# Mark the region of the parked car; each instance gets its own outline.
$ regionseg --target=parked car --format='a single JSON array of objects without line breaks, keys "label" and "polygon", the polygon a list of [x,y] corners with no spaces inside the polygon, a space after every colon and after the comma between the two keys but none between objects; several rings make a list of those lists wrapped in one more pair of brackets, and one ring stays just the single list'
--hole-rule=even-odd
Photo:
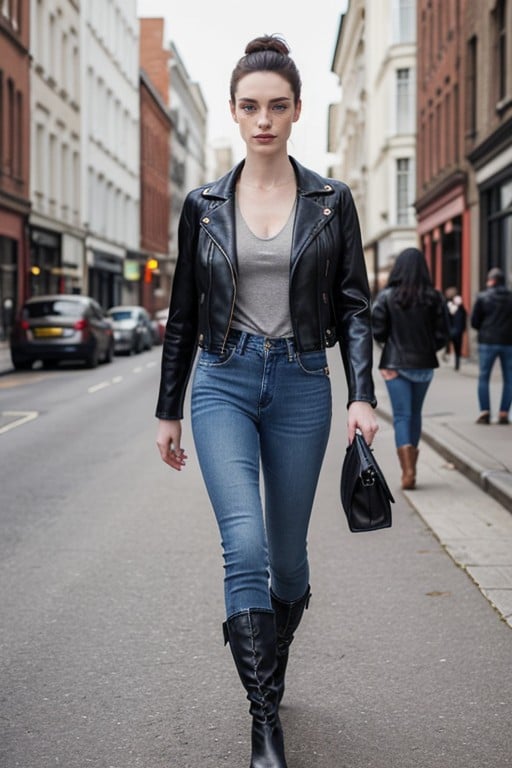
[{"label": "parked car", "polygon": [[163,344],[166,326],[169,312],[168,308],[156,311],[154,317],[154,323],[156,327],[156,333],[159,339],[158,343]]},{"label": "parked car", "polygon": [[112,362],[114,350],[113,324],[99,304],[89,296],[70,294],[54,294],[30,298],[22,306],[12,330],[10,340],[11,359],[15,369],[30,369],[35,361],[39,360],[47,367],[66,360],[83,360],[88,367],[96,367],[100,361]]},{"label": "parked car", "polygon": [[113,307],[108,310],[108,315],[112,319],[114,328],[114,347],[115,353],[137,354],[145,350],[151,349],[153,345],[153,331],[149,315],[145,308],[141,306],[136,305],[134,306],[117,306]]}]

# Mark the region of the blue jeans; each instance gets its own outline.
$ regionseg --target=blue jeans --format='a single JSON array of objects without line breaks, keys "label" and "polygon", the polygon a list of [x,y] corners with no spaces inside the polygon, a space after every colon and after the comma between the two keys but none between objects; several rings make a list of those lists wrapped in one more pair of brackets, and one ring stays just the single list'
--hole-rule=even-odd
[{"label": "blue jeans", "polygon": [[[195,371],[191,399],[193,437],[202,473],[220,531],[225,567],[224,585],[227,617],[250,608],[271,609],[269,586],[282,601],[294,601],[303,596],[309,584],[309,569],[307,551],[307,532],[318,480],[328,440],[331,420],[331,389],[325,351],[297,353],[291,339],[267,339],[241,332],[232,332],[224,355],[201,351]],[[260,486],[260,463],[263,477],[264,504]]]},{"label": "blue jeans", "polygon": [[421,436],[422,422],[422,407],[431,381],[412,381],[399,374],[396,378],[385,381],[390,399],[392,409],[395,443],[397,448],[407,444],[417,447]]},{"label": "blue jeans", "polygon": [[490,394],[489,385],[492,369],[497,358],[500,360],[503,379],[503,383],[500,407],[501,412],[508,413],[512,403],[512,345],[479,343],[479,364],[478,397],[481,411],[490,411]]}]

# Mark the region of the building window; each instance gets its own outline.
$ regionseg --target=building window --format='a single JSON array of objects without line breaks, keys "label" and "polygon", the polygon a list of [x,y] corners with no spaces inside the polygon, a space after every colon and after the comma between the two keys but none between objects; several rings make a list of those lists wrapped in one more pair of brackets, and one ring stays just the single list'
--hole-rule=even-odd
[{"label": "building window", "polygon": [[412,207],[414,191],[414,180],[413,176],[414,170],[413,160],[409,158],[399,158],[396,162],[396,221],[398,226],[408,226],[412,224]]},{"label": "building window", "polygon": [[415,0],[393,0],[393,41],[395,44],[404,43],[413,43],[416,39],[416,4]]},{"label": "building window", "polygon": [[397,125],[397,133],[401,134],[414,132],[414,113],[415,107],[414,103],[413,84],[411,76],[411,70],[407,68],[402,69],[398,69],[396,73],[396,103]]},{"label": "building window", "polygon": [[507,60],[506,9],[506,0],[498,0],[496,7],[496,56],[497,88],[498,89],[497,96],[499,101],[503,100],[506,96],[507,90]]},{"label": "building window", "polygon": [[3,169],[4,149],[4,75],[2,70],[0,70],[0,175]]},{"label": "building window", "polygon": [[467,59],[467,131],[471,138],[475,136],[477,129],[477,37],[473,36],[468,42]]}]

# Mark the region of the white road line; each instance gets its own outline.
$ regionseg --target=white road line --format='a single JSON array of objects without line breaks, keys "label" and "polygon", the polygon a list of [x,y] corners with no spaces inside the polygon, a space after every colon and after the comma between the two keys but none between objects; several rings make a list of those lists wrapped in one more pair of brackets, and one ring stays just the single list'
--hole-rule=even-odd
[{"label": "white road line", "polygon": [[134,373],[138,373],[142,372],[143,369],[142,366],[137,366],[139,367],[134,368],[132,372]]},{"label": "white road line", "polygon": [[36,411],[26,411],[22,412],[14,411],[6,411],[2,413],[5,416],[10,416],[19,417],[14,421],[6,425],[0,429],[0,434],[6,433],[8,431],[24,424],[37,418],[40,414]]},{"label": "white road line", "polygon": [[105,388],[110,386],[110,382],[108,381],[104,381],[99,383],[88,388],[87,393],[92,394]]},{"label": "white road line", "polygon": [[112,383],[112,384],[116,384],[120,383],[123,379],[123,376],[117,376],[111,379]]}]

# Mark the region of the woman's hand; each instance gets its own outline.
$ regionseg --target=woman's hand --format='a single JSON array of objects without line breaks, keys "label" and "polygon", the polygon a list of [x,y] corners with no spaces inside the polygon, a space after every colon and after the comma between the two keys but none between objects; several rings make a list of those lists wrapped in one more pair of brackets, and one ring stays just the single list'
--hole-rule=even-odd
[{"label": "woman's hand", "polygon": [[367,444],[371,445],[378,429],[379,428],[374,410],[370,403],[363,401],[354,401],[349,405],[347,422],[348,432],[348,440],[351,444],[355,436],[356,429],[360,430]]},{"label": "woman's hand", "polygon": [[184,466],[188,457],[180,445],[181,439],[181,420],[170,420],[160,419],[157,434],[157,444],[162,460],[172,468],[180,471]]},{"label": "woman's hand", "polygon": [[382,377],[385,381],[389,381],[394,379],[398,377],[398,371],[393,369],[380,369],[380,373]]}]

